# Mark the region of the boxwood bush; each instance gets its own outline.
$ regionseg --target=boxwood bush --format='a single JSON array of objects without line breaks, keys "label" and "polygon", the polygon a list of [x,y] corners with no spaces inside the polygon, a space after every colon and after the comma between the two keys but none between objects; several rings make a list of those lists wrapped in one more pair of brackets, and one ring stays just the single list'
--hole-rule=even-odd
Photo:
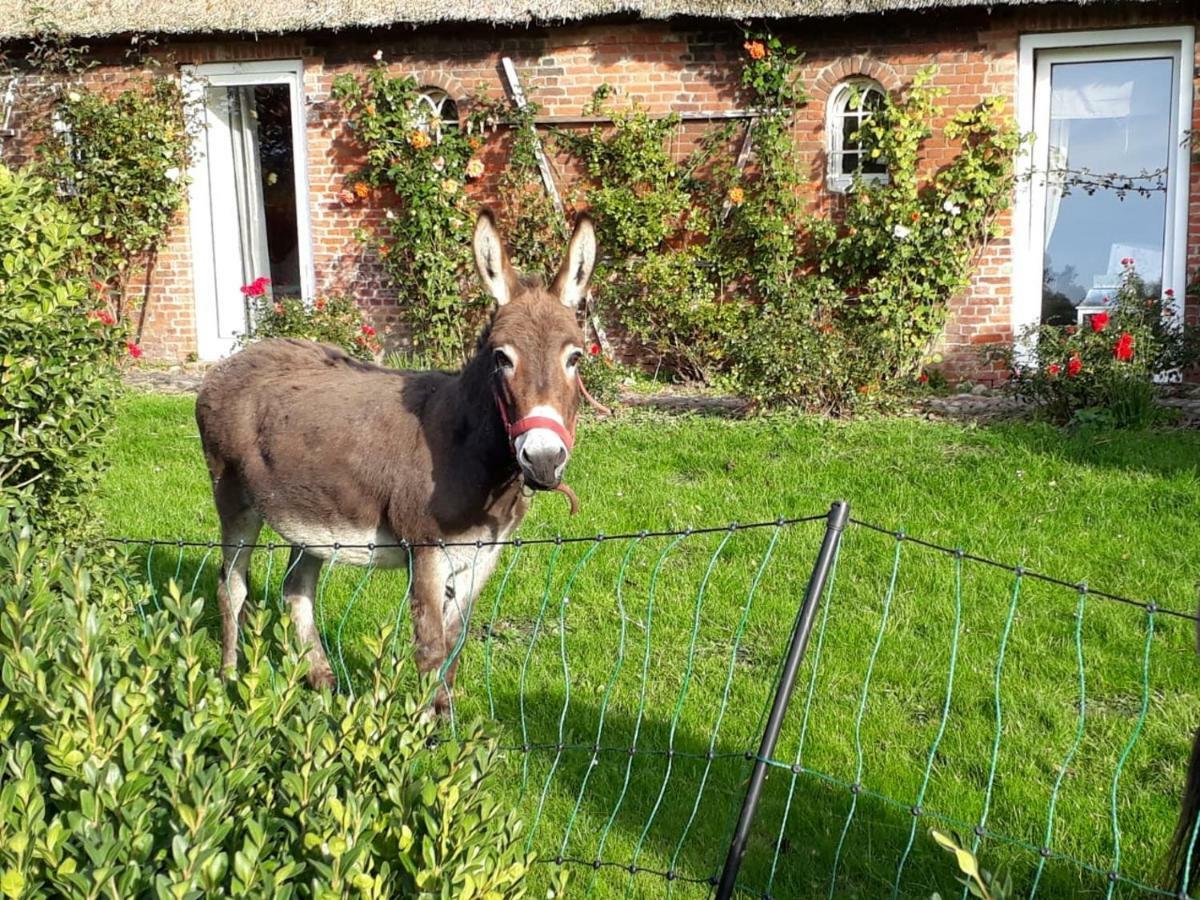
[{"label": "boxwood bush", "polygon": [[25,506],[28,515],[42,527],[74,532],[89,518],[84,504],[100,473],[97,446],[111,419],[111,404],[117,385],[115,364],[123,348],[123,335],[92,285],[85,246],[92,229],[77,222],[43,180],[0,167],[0,507]]},{"label": "boxwood bush", "polygon": [[[371,897],[519,897],[529,861],[518,844],[519,822],[489,798],[488,783],[497,760],[495,746],[476,729],[463,729],[461,740],[438,742],[418,700],[402,689],[398,668],[384,655],[388,634],[375,639],[376,664],[370,686],[355,697],[310,691],[304,684],[305,664],[290,642],[285,616],[269,641],[265,615],[247,623],[244,674],[233,684],[221,679],[203,651],[208,640],[200,623],[202,603],[173,591],[142,614],[144,594],[110,573],[121,570],[119,559],[93,560],[52,550],[6,511],[0,511],[0,568],[10,574],[0,582],[0,897]],[[292,648],[272,660],[268,650]]]}]

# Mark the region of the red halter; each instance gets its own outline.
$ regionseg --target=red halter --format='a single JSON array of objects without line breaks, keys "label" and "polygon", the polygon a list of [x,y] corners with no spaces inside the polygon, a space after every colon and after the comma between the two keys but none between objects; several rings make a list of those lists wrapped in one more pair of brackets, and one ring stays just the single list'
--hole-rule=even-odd
[{"label": "red halter", "polygon": [[515,452],[515,441],[518,436],[536,428],[547,428],[556,434],[569,452],[574,448],[574,424],[569,432],[558,420],[543,416],[527,416],[510,423],[507,389],[498,382],[492,387],[497,408],[506,433],[509,439],[510,447]]}]

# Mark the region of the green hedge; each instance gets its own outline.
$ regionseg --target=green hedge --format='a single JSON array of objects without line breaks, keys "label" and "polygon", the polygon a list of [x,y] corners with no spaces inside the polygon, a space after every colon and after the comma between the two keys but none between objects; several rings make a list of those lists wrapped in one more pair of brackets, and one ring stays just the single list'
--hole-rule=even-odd
[{"label": "green hedge", "polygon": [[110,422],[112,401],[117,385],[115,364],[123,347],[123,330],[115,325],[90,282],[85,245],[93,229],[79,225],[43,180],[0,167],[0,508],[23,506],[40,527],[61,531],[77,531],[89,520],[86,499],[101,472],[98,445]]},{"label": "green hedge", "polygon": [[[52,549],[0,510],[0,568],[10,574],[0,582],[0,896],[7,897],[386,897],[519,897],[529,861],[518,842],[519,822],[488,797],[497,748],[476,729],[461,729],[461,740],[438,743],[421,703],[403,690],[386,632],[373,642],[377,660],[371,687],[355,698],[307,689],[304,664],[282,618],[269,639],[264,614],[247,625],[243,674],[235,684],[224,681],[202,653],[201,602],[173,592],[141,619],[145,597],[111,573],[123,571],[120,560],[106,559],[99,565]],[[270,654],[283,645],[291,649],[272,662]]]}]

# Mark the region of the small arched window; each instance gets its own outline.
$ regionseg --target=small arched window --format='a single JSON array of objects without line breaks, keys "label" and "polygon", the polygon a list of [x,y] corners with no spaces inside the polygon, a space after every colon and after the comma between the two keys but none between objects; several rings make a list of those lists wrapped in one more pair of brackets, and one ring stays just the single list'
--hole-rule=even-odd
[{"label": "small arched window", "polygon": [[435,137],[440,137],[441,131],[457,128],[459,124],[457,103],[443,89],[430,86],[420,88],[417,99],[417,111],[421,130],[433,133]]},{"label": "small arched window", "polygon": [[875,81],[865,78],[853,78],[839,84],[830,95],[827,110],[827,134],[828,186],[830,190],[845,191],[851,186],[856,175],[864,180],[882,182],[888,179],[886,163],[878,158],[871,158],[855,135],[863,125],[884,105],[885,97],[882,87]]}]

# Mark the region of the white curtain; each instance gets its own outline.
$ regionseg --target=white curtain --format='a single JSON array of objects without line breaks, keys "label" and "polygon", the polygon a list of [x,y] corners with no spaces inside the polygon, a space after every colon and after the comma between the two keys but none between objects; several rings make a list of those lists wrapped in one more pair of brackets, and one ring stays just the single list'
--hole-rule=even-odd
[{"label": "white curtain", "polygon": [[248,283],[261,276],[269,277],[270,273],[259,145],[258,123],[252,86],[229,88],[230,121],[233,167],[244,283]]},{"label": "white curtain", "polygon": [[1071,85],[1057,86],[1052,89],[1049,133],[1046,137],[1049,143],[1046,180],[1046,196],[1044,246],[1048,247],[1057,219],[1068,174],[1070,128],[1072,120],[1127,118],[1131,115],[1134,81],[1110,83],[1099,81],[1080,86]]}]

